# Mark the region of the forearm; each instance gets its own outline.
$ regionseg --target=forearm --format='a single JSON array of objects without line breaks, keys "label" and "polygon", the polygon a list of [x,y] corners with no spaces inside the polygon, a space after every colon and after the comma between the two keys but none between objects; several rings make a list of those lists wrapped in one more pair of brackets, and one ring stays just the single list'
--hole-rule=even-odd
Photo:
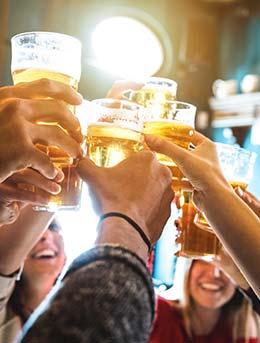
[{"label": "forearm", "polygon": [[216,266],[221,268],[234,282],[237,285],[241,288],[245,290],[250,288],[250,286],[248,282],[237,265],[226,251],[223,245],[222,245],[218,252],[218,256],[213,261]]},{"label": "forearm", "polygon": [[15,223],[1,227],[0,232],[0,274],[8,275],[17,270],[41,235],[46,229],[53,218],[54,214],[47,212],[35,212],[30,206],[26,206],[22,211],[18,219]]},{"label": "forearm", "polygon": [[142,261],[134,254],[127,250],[118,247],[104,246],[99,246],[80,256],[72,265],[62,288],[58,293],[50,306],[37,321],[21,342],[50,342],[81,341],[84,336],[84,342],[144,343],[148,341],[154,315],[154,299],[152,283],[146,267]]},{"label": "forearm", "polygon": [[260,251],[260,220],[242,200],[233,192],[231,188],[224,187],[216,182],[214,182],[214,186],[205,195],[203,201],[203,205],[206,216],[209,222],[216,232],[218,236],[223,243],[226,249],[240,269],[256,293],[256,294],[260,295],[260,275],[259,271]]}]

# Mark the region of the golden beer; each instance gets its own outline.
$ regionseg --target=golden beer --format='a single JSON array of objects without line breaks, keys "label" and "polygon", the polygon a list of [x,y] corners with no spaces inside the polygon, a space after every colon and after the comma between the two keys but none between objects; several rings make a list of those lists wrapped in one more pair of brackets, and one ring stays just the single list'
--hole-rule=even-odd
[{"label": "golden beer", "polygon": [[130,96],[132,101],[134,101],[141,105],[145,107],[149,106],[150,104],[159,103],[166,103],[167,101],[171,101],[176,99],[177,87],[177,83],[173,80],[165,78],[157,77],[151,77],[143,81],[144,85],[142,88],[135,91],[131,91]]},{"label": "golden beer", "polygon": [[145,107],[149,106],[151,104],[156,103],[164,103],[168,101],[175,100],[176,96],[176,92],[171,91],[170,88],[164,87],[159,88],[157,87],[153,87],[148,85],[139,90],[134,92],[132,96],[132,100]]},{"label": "golden beer", "polygon": [[30,82],[44,78],[50,79],[56,81],[58,81],[71,86],[76,90],[78,89],[78,81],[70,76],[57,72],[48,70],[31,68],[29,69],[25,69],[17,70],[13,71],[12,76],[14,85],[24,82]]},{"label": "golden beer", "polygon": [[[191,142],[191,138],[194,133],[194,129],[190,126],[174,120],[160,119],[162,120],[148,121],[144,123],[144,134],[151,134],[159,136],[165,138],[174,143],[184,148],[189,149]],[[162,163],[168,165],[175,165],[172,160],[166,157],[161,156],[159,160]]]},{"label": "golden beer", "polygon": [[[216,236],[212,230],[212,232],[198,228],[192,220],[186,225],[188,226],[183,227],[181,248],[179,252],[180,256],[196,258],[203,257],[213,257],[218,255],[219,250],[221,246],[220,242]],[[185,214],[188,210],[189,204],[185,204],[182,209],[183,211],[183,217]]]},{"label": "golden beer", "polygon": [[179,240],[180,240],[178,252],[180,256],[195,258],[208,257],[213,257],[217,255],[221,246],[220,242],[212,230],[210,231],[205,230],[201,229],[194,223],[194,219],[197,211],[192,201],[192,192],[181,192],[184,199],[181,209],[181,215],[180,219],[181,223],[181,229],[179,232]]},{"label": "golden beer", "polygon": [[[80,203],[81,193],[81,180],[77,174],[75,165],[69,165],[69,160],[64,163],[64,158],[62,163],[54,162],[56,166],[62,170],[64,174],[64,179],[60,184],[61,188],[61,192],[57,195],[49,195],[48,206],[48,210],[54,211],[58,208],[62,207],[66,207],[67,210],[74,209],[78,207]],[[19,184],[19,188],[33,192],[36,192],[42,194],[44,191],[32,185],[22,183]],[[33,206],[37,210],[46,210],[45,206],[38,206]]]},{"label": "golden beer", "polygon": [[[161,119],[156,121],[149,121],[144,123],[144,134],[151,134],[159,136],[165,138],[174,143],[186,149],[189,149],[191,142],[191,138],[194,133],[194,129],[190,126],[174,120]],[[184,181],[184,176],[173,161],[172,159],[162,154],[156,154],[158,159],[161,163],[170,167],[172,173],[173,179],[173,184],[172,184],[174,191],[179,190],[179,185],[182,179]],[[175,184],[178,186],[176,190]],[[174,181],[178,181],[179,183],[175,182]]]},{"label": "golden beer", "polygon": [[157,77],[150,77],[144,81],[144,86],[140,89],[136,91],[130,91],[130,95],[127,90],[126,95],[130,100],[135,102],[146,108],[150,108],[154,111],[156,111],[156,114],[163,118],[164,114],[168,112],[168,102],[176,99],[177,83],[173,80],[165,78]]},{"label": "golden beer", "polygon": [[135,152],[137,152],[143,149],[143,145],[144,139],[142,133],[128,128],[117,126],[114,123],[98,122],[88,126],[87,135],[88,155],[93,162],[97,165],[103,167],[111,167],[117,164],[121,161],[129,157]]},{"label": "golden beer", "polygon": [[[36,144],[37,148],[46,153],[54,164],[64,172],[64,178],[60,185],[62,189],[60,193],[56,195],[49,195],[49,203],[47,207],[43,206],[35,206],[35,209],[40,210],[52,210],[54,211],[59,208],[74,209],[78,207],[80,199],[82,182],[75,169],[76,161],[72,158],[63,150],[54,146],[45,146]],[[12,74],[14,84],[25,82],[29,82],[44,78],[58,81],[71,86],[77,91],[78,85],[78,81],[70,76],[57,72],[46,70],[29,68],[31,69],[27,69],[14,71]],[[34,186],[34,191],[39,192],[43,192],[35,187]],[[74,111],[74,107],[69,105],[70,110]],[[43,124],[48,125],[48,122]]]},{"label": "golden beer", "polygon": [[[182,214],[183,230],[181,234],[182,238],[182,242],[180,245],[180,255],[187,257],[201,257],[206,256],[213,257],[217,255],[219,250],[221,246],[221,243],[208,223],[204,215],[201,211],[196,210],[190,197],[185,202],[182,208]],[[247,184],[243,182],[233,181],[228,182],[234,190],[237,186],[244,190],[247,188]],[[195,225],[199,223],[199,227]]]},{"label": "golden beer", "polygon": [[159,87],[146,86],[141,89],[132,93],[131,98],[131,100],[147,108],[152,108],[152,110],[156,112],[159,116],[163,118],[167,112],[168,110],[167,102],[175,100],[176,96],[176,90],[173,92],[170,88],[164,87]]}]

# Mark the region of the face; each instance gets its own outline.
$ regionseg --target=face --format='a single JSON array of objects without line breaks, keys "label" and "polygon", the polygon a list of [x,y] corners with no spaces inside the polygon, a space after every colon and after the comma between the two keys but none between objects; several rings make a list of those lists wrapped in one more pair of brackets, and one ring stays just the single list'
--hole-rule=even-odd
[{"label": "face", "polygon": [[218,268],[211,263],[203,261],[198,260],[193,262],[193,264],[191,268],[189,284],[190,289],[190,293],[195,303],[203,307],[210,309],[218,309],[228,302],[233,296],[235,292],[236,288],[229,278]]},{"label": "face", "polygon": [[63,239],[59,232],[53,231],[48,229],[43,235],[40,240],[36,244],[28,255],[25,261],[23,273],[24,273],[25,277],[36,278],[45,275],[53,278],[53,283],[60,273],[65,263],[66,259],[64,250],[64,246]]}]

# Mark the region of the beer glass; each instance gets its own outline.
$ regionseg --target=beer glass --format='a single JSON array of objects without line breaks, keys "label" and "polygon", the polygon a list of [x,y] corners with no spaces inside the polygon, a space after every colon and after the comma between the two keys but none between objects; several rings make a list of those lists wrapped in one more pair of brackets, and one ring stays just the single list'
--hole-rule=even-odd
[{"label": "beer glass", "polygon": [[136,91],[132,91],[129,95],[132,101],[134,101],[140,104],[145,107],[152,105],[155,103],[159,103],[163,104],[166,101],[176,100],[177,87],[177,83],[173,80],[165,78],[155,77],[150,77],[144,81],[144,86],[140,89]]},{"label": "beer glass", "polygon": [[123,93],[124,97],[129,100],[137,103],[145,107],[153,110],[153,112],[157,112],[157,116],[163,116],[167,108],[166,101],[172,101],[176,99],[177,87],[177,83],[173,80],[165,78],[155,77],[151,77],[143,81],[144,85],[141,89],[136,91],[130,90]]},{"label": "beer glass", "polygon": [[[144,86],[140,89],[136,91],[132,90],[126,91],[123,95],[128,99],[145,107],[144,124],[144,133],[158,135],[171,141],[174,143],[187,149],[191,148],[191,137],[194,133],[196,107],[190,104],[184,102],[176,101],[177,83],[174,81],[169,79],[156,77],[151,77],[144,82]],[[160,162],[166,165],[171,169],[173,177],[172,187],[175,192],[180,192],[186,180],[183,175],[172,160],[164,155],[160,154],[156,154]]]},{"label": "beer glass", "polygon": [[[192,148],[191,139],[194,133],[194,129],[196,109],[194,105],[178,101],[164,101],[164,112],[162,113],[157,112],[156,108],[146,108],[144,118],[144,134],[151,134],[160,136],[186,149]],[[186,180],[172,159],[162,154],[157,154],[157,158],[162,164],[166,165],[171,169],[173,177],[173,182],[172,186],[175,191],[179,191],[181,182]]]},{"label": "beer glass", "polygon": [[142,113],[143,108],[137,104],[127,101],[107,98],[93,100],[90,112],[88,116],[87,141],[87,154],[94,163],[101,167],[112,167],[133,154],[143,149],[144,143]]},{"label": "beer glass", "polygon": [[[12,51],[12,58],[11,69],[14,84],[25,82],[29,82],[43,78],[46,78],[64,83],[71,86],[77,90],[81,71],[81,45],[80,41],[73,37],[59,33],[47,32],[30,32],[18,34],[11,39]],[[44,146],[39,144],[35,146],[47,154],[55,165],[63,171],[65,177],[61,184],[62,190],[58,195],[50,195],[48,205],[35,207],[36,210],[44,210],[53,211],[61,209],[74,209],[78,208],[81,194],[81,181],[75,170],[76,160],[72,158],[65,152],[54,146]],[[74,112],[74,107],[68,105],[70,110]],[[34,190],[40,192],[39,188]],[[42,124],[47,125],[47,123]]]},{"label": "beer glass", "polygon": [[[220,242],[207,222],[205,217],[202,212],[196,210],[189,195],[184,199],[181,213],[182,229],[178,234],[180,242],[179,245],[179,255],[187,257],[199,258],[204,257],[211,258],[217,255],[221,246]],[[254,165],[256,158],[256,154],[248,151],[239,147],[220,143],[216,143],[217,151],[220,165],[225,177],[233,188],[238,186],[245,190],[246,188],[252,178],[253,174]]]},{"label": "beer glass", "polygon": [[[215,143],[217,149],[218,157],[222,171],[225,177],[234,190],[237,186],[244,190],[246,189],[253,176],[254,165],[256,160],[256,154],[240,147],[236,145],[231,145],[220,143]],[[205,217],[202,212],[198,211],[197,215],[195,217],[195,222],[206,230],[211,230],[211,229]]]},{"label": "beer glass", "polygon": [[[145,80],[142,88],[138,90],[129,90],[123,93],[123,96],[129,100],[142,105],[146,109],[144,113],[144,133],[158,135],[167,139],[185,148],[190,148],[190,140],[194,130],[194,126],[196,107],[187,103],[176,101],[177,83],[171,79],[156,77],[152,77]],[[184,177],[172,160],[164,155],[160,154],[156,154],[160,162],[170,167],[173,175],[173,189],[176,191],[180,190],[179,183]]]},{"label": "beer glass", "polygon": [[216,143],[219,161],[220,161],[221,168],[226,178],[230,184],[233,188],[240,187],[245,190],[250,182],[253,176],[254,165],[256,160],[257,155],[253,152],[248,151],[235,145],[231,145],[219,143]]},{"label": "beer glass", "polygon": [[212,230],[206,230],[202,229],[196,225],[194,219],[197,213],[197,210],[194,205],[192,201],[192,193],[184,191],[181,194],[182,200],[182,204],[179,218],[181,227],[177,230],[176,234],[176,238],[178,242],[177,252],[179,256],[195,258],[204,258],[208,259],[212,258],[217,255],[221,246],[220,242]]}]

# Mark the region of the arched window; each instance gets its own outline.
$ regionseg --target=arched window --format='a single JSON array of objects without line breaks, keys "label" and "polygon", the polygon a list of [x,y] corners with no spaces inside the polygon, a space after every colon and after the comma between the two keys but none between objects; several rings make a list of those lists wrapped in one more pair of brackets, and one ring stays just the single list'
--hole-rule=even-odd
[{"label": "arched window", "polygon": [[160,69],[164,59],[164,52],[163,47],[159,38],[150,28],[140,21],[135,19],[124,16],[113,16],[102,21],[96,26],[92,34],[92,45],[97,66],[119,77],[130,78],[140,78],[154,75]]}]

